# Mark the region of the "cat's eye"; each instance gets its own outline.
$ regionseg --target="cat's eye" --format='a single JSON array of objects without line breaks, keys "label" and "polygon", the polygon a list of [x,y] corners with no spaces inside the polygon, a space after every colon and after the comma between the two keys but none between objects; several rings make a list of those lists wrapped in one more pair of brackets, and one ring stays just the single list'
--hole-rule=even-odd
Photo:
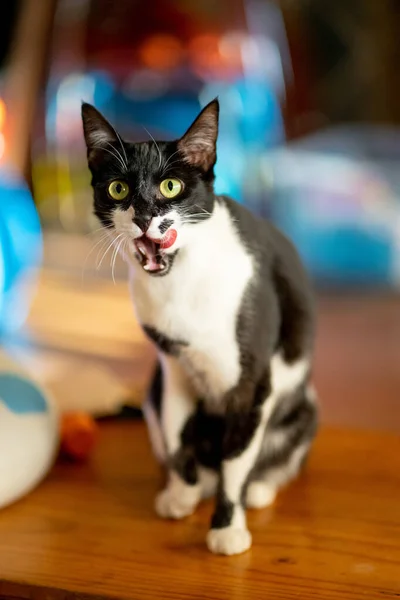
[{"label": "cat's eye", "polygon": [[129,192],[129,187],[125,181],[115,180],[110,183],[108,187],[108,193],[113,200],[120,201],[124,200],[128,196]]},{"label": "cat's eye", "polygon": [[174,178],[170,178],[162,181],[160,185],[160,191],[163,196],[168,199],[174,198],[180,194],[183,188],[183,183],[179,180]]}]

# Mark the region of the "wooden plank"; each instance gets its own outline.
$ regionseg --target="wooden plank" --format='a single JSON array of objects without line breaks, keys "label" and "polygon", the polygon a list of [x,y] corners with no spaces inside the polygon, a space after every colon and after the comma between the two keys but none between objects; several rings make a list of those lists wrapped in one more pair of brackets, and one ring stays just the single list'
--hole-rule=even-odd
[{"label": "wooden plank", "polygon": [[45,483],[28,497],[0,513],[0,597],[73,599],[86,598],[85,594],[100,598],[165,599],[253,600],[270,598],[276,600],[305,599],[334,600],[394,599],[400,596],[400,441],[395,435],[324,429],[318,438],[307,469],[301,478],[281,494],[273,508],[249,512],[249,522],[254,538],[254,549],[243,555],[229,558],[212,556],[206,549],[204,541],[212,506],[208,501],[191,517],[181,522],[160,521],[153,512],[153,499],[162,478],[151,456],[143,423],[131,423],[102,425],[100,442],[89,465],[58,464]]}]

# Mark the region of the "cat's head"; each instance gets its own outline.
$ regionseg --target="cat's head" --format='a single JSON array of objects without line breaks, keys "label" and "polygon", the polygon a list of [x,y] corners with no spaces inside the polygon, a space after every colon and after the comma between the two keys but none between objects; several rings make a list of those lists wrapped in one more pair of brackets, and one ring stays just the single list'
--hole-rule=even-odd
[{"label": "cat's head", "polygon": [[110,123],[92,106],[86,103],[82,104],[82,115],[89,167],[92,174],[95,213],[105,227],[109,229],[111,235],[127,242],[125,246],[146,272],[152,275],[165,275],[171,269],[176,252],[190,243],[191,233],[197,224],[209,218],[213,210],[214,196],[213,189],[219,107],[218,101],[214,100],[204,108],[184,135],[179,140],[164,142],[154,140],[138,143],[124,141]]}]

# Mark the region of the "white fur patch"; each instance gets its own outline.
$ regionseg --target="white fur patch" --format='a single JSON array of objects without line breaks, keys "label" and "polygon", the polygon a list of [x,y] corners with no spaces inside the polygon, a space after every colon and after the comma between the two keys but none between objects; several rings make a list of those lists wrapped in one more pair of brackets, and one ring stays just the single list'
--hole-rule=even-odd
[{"label": "white fur patch", "polygon": [[201,497],[201,488],[200,484],[191,486],[187,485],[175,472],[171,472],[167,486],[156,498],[155,505],[155,509],[158,515],[163,518],[181,519],[193,513]]},{"label": "white fur patch", "polygon": [[113,212],[113,220],[115,228],[117,234],[124,233],[128,237],[132,239],[136,238],[141,236],[143,232],[141,230],[133,221],[135,214],[134,208],[131,206],[126,210],[122,210],[118,206]]},{"label": "white fur patch", "polygon": [[206,538],[208,549],[215,554],[230,555],[240,554],[246,551],[251,547],[252,539],[250,532],[246,529],[230,527],[219,529],[211,529],[208,533]]},{"label": "white fur patch", "polygon": [[164,389],[161,413],[162,430],[163,430],[169,454],[174,454],[180,446],[181,441],[180,436],[185,423],[195,410],[195,399],[192,388],[188,379],[177,359],[167,356],[162,356],[161,360],[162,364],[164,379]]},{"label": "white fur patch", "polygon": [[246,507],[251,508],[259,509],[270,505],[274,502],[277,494],[277,489],[273,486],[268,485],[266,482],[260,481],[254,481],[249,484],[246,495]]},{"label": "white fur patch", "polygon": [[273,394],[278,396],[284,394],[289,393],[297,388],[304,380],[307,374],[309,367],[309,358],[304,358],[292,364],[287,364],[282,357],[280,353],[276,353],[272,358],[271,363],[271,373]]},{"label": "white fur patch", "polygon": [[[160,225],[166,220],[173,221],[173,224],[169,226],[179,232],[182,225],[181,217],[176,210],[172,210],[161,216],[157,216],[152,218],[149,228],[148,227],[147,234],[153,239],[160,239],[164,236],[166,232],[162,233],[160,231]],[[175,242],[165,251],[166,254],[170,254],[175,252],[179,247],[181,239],[179,235],[178,235]]]},{"label": "white fur patch", "polygon": [[213,215],[207,220],[192,226],[183,226],[178,230],[177,247],[181,247],[171,271],[166,277],[151,278],[140,269],[134,269],[131,282],[132,294],[139,321],[155,328],[171,339],[186,340],[191,343],[189,347],[183,348],[180,359],[185,369],[190,375],[198,393],[209,398],[218,400],[237,383],[241,371],[239,349],[236,337],[236,322],[244,293],[254,271],[253,260],[241,243],[228,211],[224,205],[216,204]]}]

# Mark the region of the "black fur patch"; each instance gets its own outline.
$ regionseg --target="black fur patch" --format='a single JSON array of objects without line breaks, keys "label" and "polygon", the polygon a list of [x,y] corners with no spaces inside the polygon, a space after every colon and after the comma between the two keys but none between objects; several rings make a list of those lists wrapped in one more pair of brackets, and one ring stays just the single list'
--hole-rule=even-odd
[{"label": "black fur patch", "polygon": [[261,416],[261,408],[264,403],[268,401],[268,397],[271,389],[269,369],[266,369],[262,375],[257,385],[254,385],[253,363],[248,365],[242,365],[242,375],[238,385],[229,392],[226,399],[227,407],[225,418],[225,430],[223,442],[223,458],[228,459],[238,456],[247,448],[260,422]]},{"label": "black fur patch", "polygon": [[241,412],[228,412],[226,416],[226,430],[223,445],[223,459],[231,459],[241,455],[249,444],[260,422],[261,414],[259,408],[254,408],[249,412],[244,414]]},{"label": "black fur patch", "polygon": [[192,446],[182,446],[175,454],[170,461],[170,465],[188,485],[196,485],[198,481],[197,465],[194,453],[194,450]]},{"label": "black fur patch", "polygon": [[159,361],[157,363],[150,387],[148,397],[149,400],[153,406],[159,418],[161,414],[161,408],[163,388],[163,375],[161,365]]},{"label": "black fur patch", "polygon": [[151,339],[160,350],[166,354],[174,356],[178,356],[180,351],[182,347],[188,346],[188,343],[182,340],[173,340],[158,331],[153,327],[146,325],[142,325],[142,327],[147,336]]},{"label": "black fur patch", "polygon": [[186,422],[181,433],[181,445],[179,449],[171,459],[170,465],[181,477],[188,485],[194,485],[198,483],[198,479],[197,462],[195,454],[195,418],[193,414]]},{"label": "black fur patch", "polygon": [[223,443],[226,427],[226,422],[223,416],[206,413],[203,402],[199,402],[196,414],[193,417],[193,430],[196,457],[200,464],[210,469],[219,470],[222,461],[223,453]]},{"label": "black fur patch", "polygon": [[279,302],[280,309],[282,316],[280,323],[279,339],[278,346],[282,351],[285,361],[290,364],[301,358],[306,351],[310,349],[314,332],[314,327],[310,317],[310,312],[308,308],[311,300],[308,294],[308,286],[291,286],[291,282],[288,276],[288,272],[280,258],[276,258],[272,271],[272,276]]},{"label": "black fur patch", "polygon": [[231,524],[233,516],[234,506],[232,502],[228,500],[222,491],[218,491],[217,502],[215,511],[213,514],[211,522],[211,529],[221,529],[227,527]]},{"label": "black fur patch", "polygon": [[290,241],[269,222],[258,218],[244,207],[225,197],[220,197],[218,201],[223,202],[231,214],[233,225],[237,230],[243,244],[254,258],[257,271],[243,299],[237,325],[237,338],[239,343],[244,377],[251,366],[250,376],[258,382],[263,372],[268,366],[269,359],[276,350],[282,350],[284,359],[290,363],[311,352],[314,333],[314,306],[310,284],[297,252]]},{"label": "black fur patch", "polygon": [[159,226],[160,233],[163,234],[173,225],[174,221],[171,219],[164,219]]},{"label": "black fur patch", "polygon": [[263,476],[269,469],[285,465],[290,459],[295,450],[302,445],[312,441],[316,433],[318,422],[318,414],[316,405],[304,396],[298,398],[298,402],[294,404],[290,401],[290,406],[285,415],[280,405],[278,414],[273,415],[265,433],[265,438],[278,432],[284,441],[282,445],[268,452],[262,451],[259,456],[255,466],[253,470],[251,478],[256,480],[259,476]]}]

